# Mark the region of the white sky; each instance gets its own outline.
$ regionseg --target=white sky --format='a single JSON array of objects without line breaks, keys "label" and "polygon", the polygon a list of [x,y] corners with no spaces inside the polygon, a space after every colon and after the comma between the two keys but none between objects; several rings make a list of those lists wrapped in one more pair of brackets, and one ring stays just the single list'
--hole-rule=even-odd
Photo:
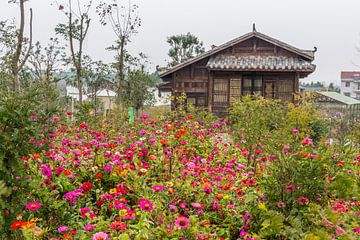
[{"label": "white sky", "polygon": [[[219,45],[252,30],[252,23],[255,23],[258,31],[278,39],[299,48],[312,50],[315,45],[318,49],[314,62],[317,66],[316,71],[308,77],[307,81],[340,82],[340,70],[360,70],[360,58],[356,51],[356,46],[360,44],[360,0],[230,0],[134,0],[139,6],[139,14],[143,22],[138,33],[129,45],[130,53],[144,52],[149,56],[153,67],[156,65],[165,66],[169,47],[166,41],[166,37],[175,34],[191,32],[200,38],[208,50],[212,44]],[[63,13],[57,9],[56,5],[51,5],[54,0],[30,0],[26,4],[27,8],[31,6],[34,12],[34,39],[44,43],[54,35],[54,26],[64,19]],[[104,50],[116,39],[110,28],[98,25],[98,18],[94,12],[93,21],[86,44],[86,50],[93,58],[107,62],[112,60],[113,53]],[[18,19],[18,10],[15,4],[7,4],[8,0],[0,0],[0,20],[13,18]],[[127,4],[128,0],[120,0],[121,3]],[[101,0],[94,0],[96,5]]]}]

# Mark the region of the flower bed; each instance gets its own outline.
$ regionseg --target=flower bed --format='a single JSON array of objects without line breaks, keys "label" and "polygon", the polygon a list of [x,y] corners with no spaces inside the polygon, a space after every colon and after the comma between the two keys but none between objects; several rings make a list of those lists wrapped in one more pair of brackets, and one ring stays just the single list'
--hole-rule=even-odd
[{"label": "flower bed", "polygon": [[70,118],[60,122],[52,136],[51,148],[47,152],[37,153],[23,159],[24,177],[28,181],[29,189],[18,189],[24,191],[19,207],[24,210],[12,224],[14,236],[29,239],[229,239],[359,239],[359,173],[360,157],[358,149],[346,150],[343,146],[322,142],[316,147],[309,138],[301,138],[297,130],[290,133],[288,142],[278,142],[267,135],[253,150],[246,149],[239,143],[233,143],[227,122],[209,123],[190,115],[176,118],[164,118],[160,120],[151,120],[145,115],[132,125],[120,126],[109,120],[99,121],[95,124],[73,123]]}]

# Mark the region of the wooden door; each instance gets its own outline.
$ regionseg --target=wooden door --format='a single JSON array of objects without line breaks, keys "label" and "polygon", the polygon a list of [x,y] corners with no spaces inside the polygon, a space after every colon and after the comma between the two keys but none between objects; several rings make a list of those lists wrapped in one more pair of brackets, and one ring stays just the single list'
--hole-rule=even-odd
[{"label": "wooden door", "polygon": [[223,78],[214,78],[213,99],[213,111],[221,115],[226,114],[228,106],[229,106],[229,79]]},{"label": "wooden door", "polygon": [[230,104],[237,102],[241,100],[241,79],[231,78],[230,81]]},{"label": "wooden door", "polygon": [[265,81],[264,92],[264,97],[267,99],[275,99],[275,95],[276,89],[275,81]]}]

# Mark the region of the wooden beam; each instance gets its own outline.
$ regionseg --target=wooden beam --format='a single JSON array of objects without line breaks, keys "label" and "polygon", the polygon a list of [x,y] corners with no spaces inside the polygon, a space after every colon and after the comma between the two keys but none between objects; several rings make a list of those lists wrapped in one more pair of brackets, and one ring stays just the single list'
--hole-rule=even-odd
[{"label": "wooden beam", "polygon": [[213,72],[209,71],[208,78],[208,93],[207,91],[208,97],[208,110],[211,114],[212,110],[213,102]]}]

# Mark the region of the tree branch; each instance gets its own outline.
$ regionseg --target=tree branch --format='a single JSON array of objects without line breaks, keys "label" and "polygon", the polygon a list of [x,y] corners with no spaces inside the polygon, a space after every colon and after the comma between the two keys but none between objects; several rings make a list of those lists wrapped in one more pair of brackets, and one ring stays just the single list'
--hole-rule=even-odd
[{"label": "tree branch", "polygon": [[30,54],[32,47],[33,30],[33,12],[31,7],[30,10],[30,31],[29,46],[26,54],[25,55],[24,59],[23,60],[20,64],[18,68],[19,72],[22,69],[30,55]]}]

